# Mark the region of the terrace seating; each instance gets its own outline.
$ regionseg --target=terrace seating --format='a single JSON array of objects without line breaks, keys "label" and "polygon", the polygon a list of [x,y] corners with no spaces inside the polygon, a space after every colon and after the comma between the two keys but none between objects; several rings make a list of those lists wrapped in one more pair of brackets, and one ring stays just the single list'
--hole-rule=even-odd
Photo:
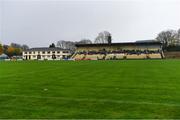
[{"label": "terrace seating", "polygon": [[96,60],[103,59],[104,55],[105,54],[91,54],[93,55],[87,54],[89,55],[86,55],[85,59],[94,60]]},{"label": "terrace seating", "polygon": [[116,58],[119,59],[124,59],[125,54],[121,54],[123,53],[119,54],[115,54]]},{"label": "terrace seating", "polygon": [[132,55],[127,55],[126,58],[129,59],[146,59],[147,57],[147,55],[145,54],[130,54]]},{"label": "terrace seating", "polygon": [[73,58],[76,60],[82,60],[83,59],[85,55],[83,54],[76,54]]},{"label": "terrace seating", "polygon": [[154,58],[159,59],[164,57],[161,55],[161,51],[157,50],[158,51],[141,50],[143,51],[139,50],[124,50],[108,51],[105,50],[101,51],[88,51],[78,52],[72,57],[76,60],[110,60],[127,59],[156,59]]},{"label": "terrace seating", "polygon": [[126,55],[121,53],[121,54],[114,53],[116,54],[107,54],[105,59],[107,60],[120,59],[124,59],[125,56]]},{"label": "terrace seating", "polygon": [[105,60],[108,60],[113,59],[115,55],[113,54],[107,54],[105,58]]},{"label": "terrace seating", "polygon": [[162,58],[160,53],[156,53],[154,54],[150,54],[148,55],[150,59],[161,59]]}]

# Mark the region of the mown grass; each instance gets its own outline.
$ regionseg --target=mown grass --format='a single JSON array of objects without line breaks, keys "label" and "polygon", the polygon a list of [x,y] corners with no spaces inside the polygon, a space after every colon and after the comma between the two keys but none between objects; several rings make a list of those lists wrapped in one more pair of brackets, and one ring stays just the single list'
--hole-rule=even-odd
[{"label": "mown grass", "polygon": [[0,62],[0,118],[75,118],[120,118],[180,118],[180,61],[176,60],[129,60],[125,61],[32,61],[10,62]]}]

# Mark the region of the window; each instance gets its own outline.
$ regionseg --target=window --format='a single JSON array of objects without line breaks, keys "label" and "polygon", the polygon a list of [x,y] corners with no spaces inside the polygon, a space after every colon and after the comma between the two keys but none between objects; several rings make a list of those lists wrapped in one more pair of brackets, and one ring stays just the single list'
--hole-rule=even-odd
[{"label": "window", "polygon": [[45,51],[43,51],[42,54],[45,54]]},{"label": "window", "polygon": [[35,51],[32,53],[35,54]]},{"label": "window", "polygon": [[67,51],[63,51],[63,53],[70,53]]},{"label": "window", "polygon": [[27,54],[27,52],[24,53]]},{"label": "window", "polygon": [[52,52],[55,53],[55,51]]},{"label": "window", "polygon": [[50,54],[50,51],[48,51],[48,54]]},{"label": "window", "polygon": [[67,57],[64,55],[61,57],[64,59]]},{"label": "window", "polygon": [[28,53],[31,54],[31,52]]},{"label": "window", "polygon": [[58,55],[60,52],[61,51],[57,51]]}]

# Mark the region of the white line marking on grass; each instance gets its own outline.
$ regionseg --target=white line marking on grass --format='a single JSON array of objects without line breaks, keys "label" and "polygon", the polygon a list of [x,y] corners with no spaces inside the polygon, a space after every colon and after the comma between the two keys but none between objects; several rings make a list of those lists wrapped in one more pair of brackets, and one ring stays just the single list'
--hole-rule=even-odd
[{"label": "white line marking on grass", "polygon": [[161,103],[149,102],[145,101],[147,102],[143,101],[145,102],[139,101],[129,101],[125,100],[127,101],[118,100],[102,99],[82,98],[74,98],[62,97],[58,97],[42,96],[34,96],[18,95],[4,94],[0,94],[0,96],[9,97],[14,97],[29,98],[44,99],[54,99],[61,100],[76,101],[80,102],[83,101],[98,102],[108,102],[112,103],[125,104],[133,104],[144,105],[142,104],[147,105],[158,105],[165,106],[176,107],[180,107],[180,104],[172,103]]}]

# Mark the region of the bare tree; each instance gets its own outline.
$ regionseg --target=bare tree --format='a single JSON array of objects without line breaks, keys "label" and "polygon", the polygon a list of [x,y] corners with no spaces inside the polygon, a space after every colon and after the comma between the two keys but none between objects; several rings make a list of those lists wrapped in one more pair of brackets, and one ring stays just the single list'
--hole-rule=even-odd
[{"label": "bare tree", "polygon": [[57,42],[57,47],[59,47],[63,49],[68,49],[74,51],[75,49],[75,43],[76,42],[68,41],[61,40]]},{"label": "bare tree", "polygon": [[165,49],[169,46],[174,45],[174,43],[176,39],[176,31],[174,30],[166,30],[168,31],[163,31],[160,33],[158,35],[156,39],[156,40],[161,42],[163,45],[163,49]]},{"label": "bare tree", "polygon": [[11,43],[10,46],[16,48],[21,48],[21,45],[17,43]]},{"label": "bare tree", "polygon": [[60,48],[65,49],[66,48],[65,43],[66,45],[66,41],[62,40],[61,40],[57,41],[57,42],[56,46]]},{"label": "bare tree", "polygon": [[22,47],[22,50],[26,50],[29,49],[29,46],[25,44],[24,44],[20,47]]},{"label": "bare tree", "polygon": [[177,32],[178,37],[180,38],[180,28]]},{"label": "bare tree", "polygon": [[180,42],[180,28],[177,32],[177,38]]},{"label": "bare tree", "polygon": [[11,43],[10,46],[15,48],[19,48],[23,50],[29,49],[28,45],[23,44],[23,45],[16,43]]},{"label": "bare tree", "polygon": [[76,43],[81,44],[92,44],[92,41],[88,39],[83,39],[78,42]]},{"label": "bare tree", "polygon": [[94,42],[95,43],[111,43],[111,34],[107,31],[102,31],[104,32],[100,32],[96,38]]}]

